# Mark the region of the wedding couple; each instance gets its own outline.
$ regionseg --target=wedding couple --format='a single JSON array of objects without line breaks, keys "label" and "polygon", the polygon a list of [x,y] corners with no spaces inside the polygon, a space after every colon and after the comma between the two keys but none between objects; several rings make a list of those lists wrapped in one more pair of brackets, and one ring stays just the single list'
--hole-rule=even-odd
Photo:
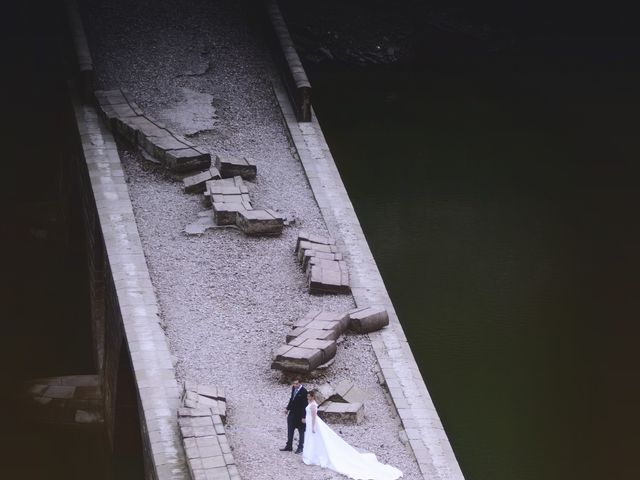
[{"label": "wedding couple", "polygon": [[315,391],[308,392],[298,380],[293,380],[292,385],[291,396],[286,408],[288,431],[287,443],[281,451],[292,451],[294,431],[298,429],[298,447],[294,453],[302,453],[303,462],[308,465],[318,465],[332,470],[356,480],[394,480],[402,476],[402,472],[394,467],[378,462],[375,455],[370,453],[360,453],[341,438],[317,415],[318,406],[315,399]]}]

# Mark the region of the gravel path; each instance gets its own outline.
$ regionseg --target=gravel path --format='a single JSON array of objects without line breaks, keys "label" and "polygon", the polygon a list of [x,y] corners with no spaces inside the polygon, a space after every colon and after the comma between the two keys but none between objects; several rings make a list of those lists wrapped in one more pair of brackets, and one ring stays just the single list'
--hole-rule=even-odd
[{"label": "gravel path", "polygon": [[[241,476],[246,479],[320,479],[345,478],[324,469],[304,466],[299,456],[277,451],[286,441],[286,421],[283,411],[289,391],[277,372],[270,370],[271,351],[281,345],[291,324],[314,306],[339,311],[354,306],[351,296],[310,296],[305,287],[303,275],[292,251],[299,228],[326,235],[326,229],[301,165],[294,157],[269,83],[270,57],[243,7],[232,1],[91,1],[85,4],[83,14],[97,70],[99,88],[127,88],[142,108],[211,152],[224,152],[251,157],[258,166],[258,180],[248,186],[255,205],[294,215],[299,221],[279,238],[248,238],[235,229],[214,229],[201,236],[185,236],[183,229],[207,208],[200,195],[188,195],[158,167],[123,147],[121,152],[132,202],[152,279],[162,311],[162,317],[179,378],[225,386],[227,392],[229,411],[227,430]],[[380,459],[404,470],[406,479],[420,478],[416,462],[398,438],[399,423],[375,377],[375,359],[368,337],[347,334],[341,343],[334,364],[306,385],[327,381],[334,382],[349,378],[370,395],[365,407],[366,420],[361,426],[338,426],[339,431],[353,446],[376,453]]]}]

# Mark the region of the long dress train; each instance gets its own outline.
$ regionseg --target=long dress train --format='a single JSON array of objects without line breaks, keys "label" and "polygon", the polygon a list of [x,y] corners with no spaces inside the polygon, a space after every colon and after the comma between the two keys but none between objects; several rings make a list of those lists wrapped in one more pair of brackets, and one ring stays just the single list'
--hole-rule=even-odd
[{"label": "long dress train", "polygon": [[317,402],[311,401],[306,408],[304,446],[302,457],[305,464],[310,465],[316,465],[333,470],[355,480],[395,480],[402,476],[402,472],[397,468],[378,462],[376,456],[371,453],[360,453],[346,442],[327,425],[320,417],[316,416],[316,432],[313,434],[313,415],[317,413]]}]

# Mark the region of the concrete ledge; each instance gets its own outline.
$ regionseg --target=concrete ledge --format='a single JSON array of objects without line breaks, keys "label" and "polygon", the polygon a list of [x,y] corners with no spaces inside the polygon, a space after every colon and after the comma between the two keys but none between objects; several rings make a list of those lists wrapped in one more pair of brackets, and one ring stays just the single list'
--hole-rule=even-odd
[{"label": "concrete ledge", "polygon": [[369,334],[385,383],[404,427],[410,439],[410,444],[425,480],[462,480],[464,477],[419,370],[350,200],[316,117],[312,111],[311,123],[301,123],[297,121],[284,89],[280,82],[273,78],[273,88],[292,142],[296,149],[330,234],[351,265],[350,276],[353,297],[359,307],[374,305],[386,308],[389,318],[389,327]]},{"label": "concrete ledge", "polygon": [[189,478],[177,425],[177,411],[179,404],[179,391],[167,342],[158,320],[158,308],[137,229],[122,169],[112,135],[102,123],[93,107],[81,104],[77,96],[71,92],[76,122],[82,145],[82,154],[93,196],[98,216],[98,227],[101,231],[107,256],[107,267],[115,286],[117,306],[120,312],[138,394],[138,406],[141,423],[140,429],[147,458],[146,478],[174,480]]},{"label": "concrete ledge", "polygon": [[93,63],[85,33],[78,7],[75,0],[65,0],[64,2],[67,16],[67,20],[71,34],[75,52],[78,69],[78,79],[83,100],[88,101],[91,97],[94,85],[94,72]]},{"label": "concrete ledge", "polygon": [[[275,54],[275,59],[288,93],[290,100],[295,107],[295,117],[302,122],[310,122],[312,117],[311,110],[311,86],[295,48],[276,0],[264,0],[263,4],[266,14],[267,28]],[[294,114],[293,110],[290,114]]]}]

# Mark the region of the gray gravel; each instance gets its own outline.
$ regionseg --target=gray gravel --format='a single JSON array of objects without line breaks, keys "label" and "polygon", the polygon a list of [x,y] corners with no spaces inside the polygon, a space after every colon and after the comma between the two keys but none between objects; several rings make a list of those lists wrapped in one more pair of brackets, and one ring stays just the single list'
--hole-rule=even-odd
[{"label": "gray gravel", "polygon": [[[197,219],[198,213],[207,208],[202,196],[182,194],[181,184],[170,179],[161,168],[122,146],[121,153],[139,230],[179,379],[222,385],[227,389],[229,412],[227,430],[241,476],[246,479],[326,479],[343,477],[318,467],[306,467],[299,456],[278,451],[286,441],[285,407],[289,391],[278,373],[270,370],[271,352],[282,344],[291,324],[314,306],[339,311],[353,307],[351,296],[310,296],[301,270],[292,251],[299,228],[326,235],[326,228],[299,161],[294,156],[270,86],[271,60],[242,6],[232,1],[91,1],[85,4],[83,13],[101,88],[127,88],[145,111],[210,151],[249,156],[258,166],[258,179],[249,186],[254,205],[294,215],[299,221],[279,238],[248,238],[235,229],[214,229],[201,236],[186,236],[183,227]],[[380,459],[402,469],[407,479],[420,478],[416,462],[399,439],[400,424],[375,378],[375,358],[368,337],[348,334],[342,339],[334,364],[308,383],[351,379],[370,396],[365,406],[366,420],[361,426],[341,426],[336,429],[355,447],[376,453]]]}]

